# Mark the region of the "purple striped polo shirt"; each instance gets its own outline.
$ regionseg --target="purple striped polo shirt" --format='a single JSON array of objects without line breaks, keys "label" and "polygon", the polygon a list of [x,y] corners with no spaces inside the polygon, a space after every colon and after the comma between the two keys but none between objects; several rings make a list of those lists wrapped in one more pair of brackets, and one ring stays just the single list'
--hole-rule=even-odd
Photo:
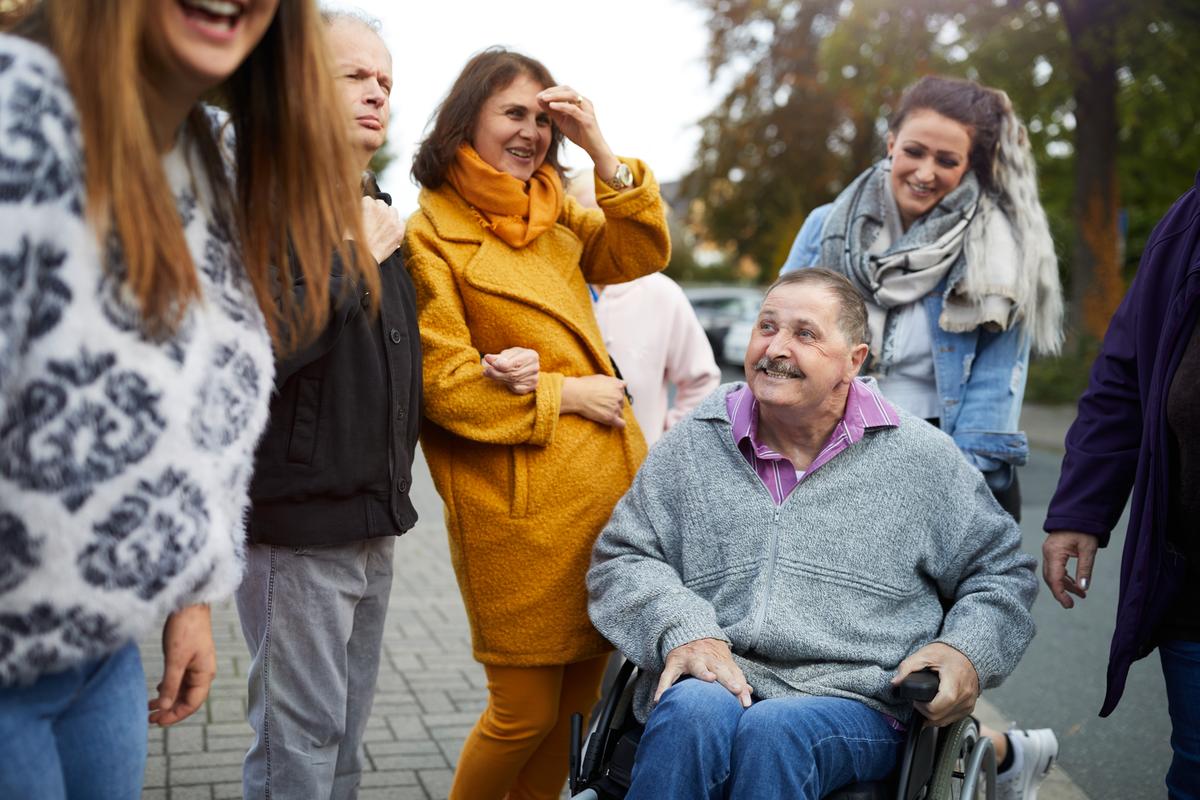
[{"label": "purple striped polo shirt", "polygon": [[881,427],[898,427],[900,423],[896,410],[861,378],[857,378],[849,385],[844,416],[836,425],[829,440],[805,472],[799,474],[789,459],[758,441],[758,404],[749,387],[745,386],[728,394],[726,400],[733,438],[740,451],[762,481],[776,505],[780,505],[800,482],[863,437],[866,429]]}]

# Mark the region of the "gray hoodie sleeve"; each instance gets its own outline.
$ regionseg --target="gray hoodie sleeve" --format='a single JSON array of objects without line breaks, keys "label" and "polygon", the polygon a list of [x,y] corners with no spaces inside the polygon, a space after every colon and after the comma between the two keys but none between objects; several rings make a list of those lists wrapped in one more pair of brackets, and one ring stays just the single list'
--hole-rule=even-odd
[{"label": "gray hoodie sleeve", "polygon": [[1019,525],[995,502],[980,472],[963,459],[958,459],[949,482],[954,488],[948,495],[959,499],[962,506],[946,516],[947,524],[939,537],[944,566],[936,577],[942,596],[952,598],[953,603],[946,614],[938,641],[948,644],[968,657],[977,671],[981,690],[996,686],[1014,669],[1033,637],[1035,628],[1030,610],[1037,593],[1036,560],[1020,551],[1021,536]]},{"label": "gray hoodie sleeve", "polygon": [[727,641],[712,604],[684,586],[678,568],[681,530],[675,521],[681,517],[672,506],[681,496],[673,487],[684,471],[677,462],[685,449],[678,447],[681,430],[668,432],[676,446],[655,448],[637,475],[630,490],[622,498],[594,546],[591,565],[587,577],[590,616],[595,627],[620,651],[645,671],[661,672],[667,652],[683,644],[706,637]]}]

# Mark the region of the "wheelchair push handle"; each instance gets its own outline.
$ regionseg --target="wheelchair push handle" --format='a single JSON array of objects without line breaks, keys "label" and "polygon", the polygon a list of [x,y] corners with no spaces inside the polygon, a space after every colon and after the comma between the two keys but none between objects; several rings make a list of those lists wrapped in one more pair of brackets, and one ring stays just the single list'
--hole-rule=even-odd
[{"label": "wheelchair push handle", "polygon": [[940,681],[938,674],[929,668],[908,674],[896,688],[895,693],[901,699],[916,702],[929,702],[935,697],[939,689]]}]

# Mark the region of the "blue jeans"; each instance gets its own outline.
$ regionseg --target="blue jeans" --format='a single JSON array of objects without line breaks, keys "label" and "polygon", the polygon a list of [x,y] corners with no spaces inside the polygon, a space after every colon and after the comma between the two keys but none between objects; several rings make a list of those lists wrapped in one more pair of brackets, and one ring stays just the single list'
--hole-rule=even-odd
[{"label": "blue jeans", "polygon": [[773,798],[817,800],[847,783],[886,778],[896,767],[903,748],[904,734],[893,729],[885,716],[857,701],[843,698],[802,696],[758,701],[746,710],[728,690],[717,684],[689,678],[666,691],[651,714],[639,745],[627,800],[678,798],[717,800],[769,800]]},{"label": "blue jeans", "polygon": [[140,798],[147,754],[147,696],[141,660],[136,645],[131,642],[117,652],[66,671],[45,675],[29,686],[0,687],[0,798],[135,800]]},{"label": "blue jeans", "polygon": [[1160,643],[1159,650],[1167,690],[1168,708],[1172,725],[1171,744],[1174,754],[1166,779],[1170,800],[1197,800],[1200,796],[1200,641],[1177,640]]}]

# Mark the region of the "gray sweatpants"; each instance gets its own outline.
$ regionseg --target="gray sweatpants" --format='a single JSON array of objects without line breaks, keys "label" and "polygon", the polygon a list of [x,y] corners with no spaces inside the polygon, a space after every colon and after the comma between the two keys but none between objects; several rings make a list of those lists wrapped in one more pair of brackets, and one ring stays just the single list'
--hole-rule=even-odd
[{"label": "gray sweatpants", "polygon": [[248,716],[256,735],[242,765],[244,798],[286,800],[356,798],[362,770],[358,749],[370,714],[378,671],[384,623],[392,579],[393,536],[344,545],[301,547],[254,545],[247,548],[247,573],[235,597],[250,656]]}]

